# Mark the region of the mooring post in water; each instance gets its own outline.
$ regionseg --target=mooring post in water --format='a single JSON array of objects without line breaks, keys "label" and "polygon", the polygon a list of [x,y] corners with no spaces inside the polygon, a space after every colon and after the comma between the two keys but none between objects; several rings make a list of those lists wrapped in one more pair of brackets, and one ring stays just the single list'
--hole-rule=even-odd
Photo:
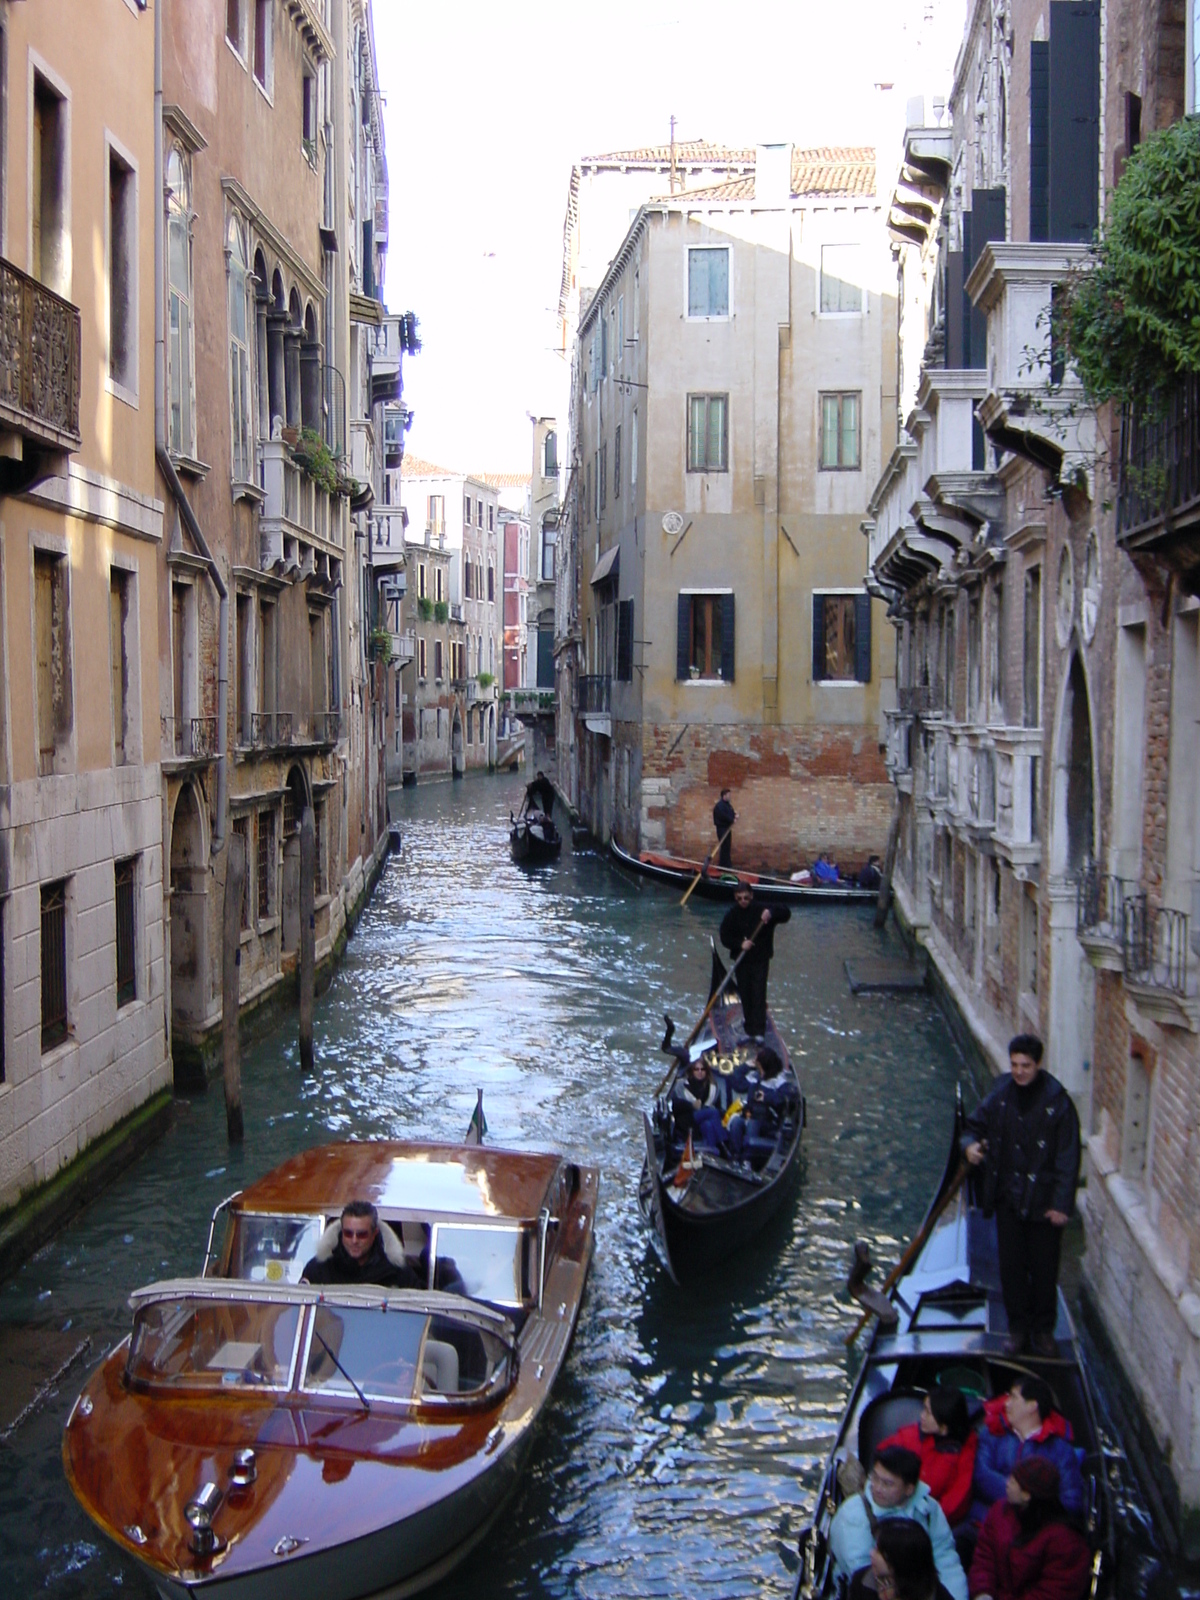
[{"label": "mooring post in water", "polygon": [[244,1131],[241,1097],[239,1037],[241,913],[246,875],[245,840],[236,831],[229,836],[223,911],[222,1024],[223,1075],[228,1139],[234,1144],[242,1143]]},{"label": "mooring post in water", "polygon": [[900,825],[900,810],[898,797],[889,828],[883,874],[879,888],[874,920],[875,929],[882,928],[885,924],[891,899],[893,875],[897,851]]},{"label": "mooring post in water", "polygon": [[311,1070],[313,1062],[313,1018],[315,939],[314,889],[315,881],[315,835],[312,807],[306,805],[302,811],[300,823],[300,877],[299,1018],[299,1044],[301,1065],[304,1070]]}]

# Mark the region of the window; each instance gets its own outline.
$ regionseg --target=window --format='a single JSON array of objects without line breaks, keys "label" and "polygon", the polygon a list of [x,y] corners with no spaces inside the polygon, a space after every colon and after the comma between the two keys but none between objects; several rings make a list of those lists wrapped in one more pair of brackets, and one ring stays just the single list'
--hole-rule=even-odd
[{"label": "window", "polygon": [[258,624],[258,698],[260,712],[273,714],[276,709],[276,626],[277,610],[275,601],[260,598]]},{"label": "window", "polygon": [[482,500],[477,500],[477,526],[483,529],[484,523],[484,504]]},{"label": "window", "polygon": [[557,450],[557,433],[552,430],[545,436],[543,460],[543,476],[548,478],[557,476],[558,471]]},{"label": "window", "polygon": [[444,587],[444,569],[439,566],[434,568],[435,586],[435,603],[441,603],[445,600]]},{"label": "window", "polygon": [[590,516],[592,507],[591,462],[589,459],[585,465],[585,484],[584,499],[585,513]]},{"label": "window", "polygon": [[66,924],[66,880],[41,886],[41,1049],[44,1054],[64,1041],[68,1033]]},{"label": "window", "polygon": [[820,280],[820,309],[822,314],[861,314],[863,307],[861,254],[859,246],[854,244],[822,245]]},{"label": "window", "polygon": [[603,444],[600,449],[598,457],[599,510],[604,511],[607,501],[607,444]]},{"label": "window", "polygon": [[68,151],[68,116],[66,103],[41,74],[34,71],[31,164],[31,270],[33,276],[52,290],[70,296],[70,256],[67,231],[66,182]]},{"label": "window", "polygon": [[555,577],[555,561],[558,526],[556,520],[548,519],[543,523],[540,573],[542,581],[553,581]]},{"label": "window", "polygon": [[617,612],[616,658],[616,680],[624,682],[632,681],[633,630],[634,600],[618,601]]},{"label": "window", "polygon": [[1041,619],[1040,568],[1034,566],[1025,573],[1024,600],[1023,655],[1023,725],[1032,728],[1040,725],[1040,633]]},{"label": "window", "polygon": [[172,148],[166,166],[168,311],[167,346],[168,384],[168,429],[170,450],[177,455],[195,457],[196,450],[194,430],[192,280],[189,170],[179,150]]},{"label": "window", "polygon": [[304,151],[310,162],[315,164],[317,157],[317,78],[306,70],[302,78],[302,143]]},{"label": "window", "polygon": [[638,412],[635,408],[632,414],[631,425],[630,470],[630,477],[631,489],[636,487],[638,464]]},{"label": "window", "polygon": [[427,598],[427,570],[425,562],[418,563],[418,598]]},{"label": "window", "polygon": [[233,818],[232,833],[241,840],[244,866],[243,888],[240,912],[240,928],[244,931],[250,928],[250,882],[253,866],[249,848],[249,818],[245,815]]},{"label": "window", "polygon": [[464,581],[464,598],[468,600],[475,598],[472,592],[474,564],[468,561],[464,563],[463,575]]},{"label": "window", "polygon": [[237,645],[237,711],[241,742],[248,745],[251,741],[251,718],[254,710],[253,681],[254,660],[253,649],[253,612],[251,595],[238,591],[236,599]]},{"label": "window", "polygon": [[729,316],[729,251],[727,247],[713,248],[692,248],[688,250],[688,316],[692,318],[723,318]]},{"label": "window", "polygon": [[110,381],[131,393],[137,388],[137,331],[136,276],[138,235],[137,222],[136,177],[131,167],[110,145],[108,181],[108,360]]},{"label": "window", "polygon": [[249,272],[241,225],[231,217],[227,234],[230,352],[230,381],[232,436],[232,476],[234,482],[250,484],[254,477],[252,451],[253,446],[248,325]]},{"label": "window", "polygon": [[421,681],[426,680],[427,672],[426,641],[423,636],[418,639],[418,676]]},{"label": "window", "polygon": [[270,94],[273,87],[273,22],[274,0],[255,0],[254,25],[254,76],[265,92]]},{"label": "window", "polygon": [[439,639],[434,641],[434,672],[435,680],[439,682],[443,680],[443,642]]},{"label": "window", "polygon": [[494,531],[494,520],[495,506],[489,505],[488,510],[487,525],[489,531]]},{"label": "window", "polygon": [[493,565],[489,562],[487,573],[487,600],[494,603],[495,595],[495,590],[494,569]]},{"label": "window", "polygon": [[66,561],[63,557],[39,550],[34,554],[36,649],[36,680],[39,775],[54,773],[58,752],[69,737],[71,717]]},{"label": "window", "polygon": [[813,593],[813,682],[869,682],[871,675],[870,631],[871,621],[871,600],[864,590],[851,593]]},{"label": "window", "polygon": [[226,39],[236,52],[244,56],[245,52],[244,37],[244,11],[248,0],[226,0]]},{"label": "window", "polygon": [[621,489],[621,460],[622,430],[621,426],[617,424],[614,435],[613,491],[614,499],[619,498]]},{"label": "window", "polygon": [[126,738],[129,721],[129,657],[127,647],[127,631],[131,580],[129,574],[113,568],[110,573],[110,665],[114,764],[121,765],[127,761]]},{"label": "window", "polygon": [[260,921],[270,917],[273,898],[273,885],[275,858],[275,845],[274,812],[268,808],[257,813],[257,854],[256,869],[257,891],[257,914]]},{"label": "window", "polygon": [[821,415],[820,470],[858,470],[860,466],[860,397],[858,393],[827,394],[820,395]]},{"label": "window", "polygon": [[464,498],[464,525],[470,526],[472,518],[472,502],[470,497]]},{"label": "window", "polygon": [[[704,593],[682,592],[678,597],[677,638],[677,676],[679,680],[700,679],[734,681],[734,597],[732,593]],[[632,649],[632,611],[629,615],[630,645]]]},{"label": "window", "polygon": [[727,395],[689,395],[687,403],[687,471],[692,472],[727,471],[727,452],[728,440],[727,419],[728,399]]},{"label": "window", "polygon": [[131,859],[115,862],[116,977],[118,1009],[136,999],[135,918],[135,859]]},{"label": "window", "polygon": [[[432,536],[440,539],[444,536],[445,522],[444,496],[432,494],[428,496],[428,529]],[[469,510],[466,518],[469,522]]]}]

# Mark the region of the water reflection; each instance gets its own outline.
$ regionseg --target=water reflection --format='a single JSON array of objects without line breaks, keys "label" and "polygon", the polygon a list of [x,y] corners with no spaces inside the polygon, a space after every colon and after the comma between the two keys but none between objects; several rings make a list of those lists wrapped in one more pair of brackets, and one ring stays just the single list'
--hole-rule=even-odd
[{"label": "water reflection", "polygon": [[[292,1152],[335,1136],[462,1137],[482,1086],[492,1143],[569,1148],[601,1169],[596,1262],[574,1349],[523,1487],[505,1520],[436,1597],[782,1596],[790,1593],[796,1535],[810,1505],[853,1370],[842,1340],[851,1319],[841,1288],[852,1240],[866,1236],[878,1261],[890,1261],[919,1219],[944,1162],[956,1078],[966,1074],[943,1019],[926,996],[853,999],[842,968],[845,958],[895,951],[895,934],[874,932],[869,911],[806,907],[780,933],[771,981],[771,1004],[796,1056],[809,1103],[804,1165],[797,1203],[708,1289],[676,1290],[649,1246],[633,1198],[642,1153],[641,1112],[662,1073],[662,1012],[690,1023],[703,1002],[719,909],[619,873],[599,856],[566,853],[556,866],[531,874],[508,860],[508,809],[520,802],[520,779],[495,778],[406,792],[392,801],[406,832],[403,856],[389,866],[330,991],[316,1005],[314,1072],[302,1077],[290,1020],[244,1051],[246,1147],[229,1151],[219,1090],[183,1106],[171,1133],[0,1292],[0,1319],[89,1332],[95,1358],[125,1332],[127,1291],[152,1278],[197,1271],[212,1205]],[[11,1591],[83,1596],[149,1591],[135,1571],[96,1538],[63,1483],[58,1442],[77,1376],[14,1438],[0,1488],[0,1528]]]}]

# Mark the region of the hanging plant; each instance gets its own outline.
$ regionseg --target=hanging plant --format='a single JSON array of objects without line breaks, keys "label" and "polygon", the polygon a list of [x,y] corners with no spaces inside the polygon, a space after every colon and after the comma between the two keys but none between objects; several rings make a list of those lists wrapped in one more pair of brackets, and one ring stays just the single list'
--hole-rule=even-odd
[{"label": "hanging plant", "polygon": [[320,435],[312,428],[304,427],[299,430],[296,441],[291,447],[292,458],[296,465],[330,495],[337,494],[339,487],[336,460]]},{"label": "hanging plant", "polygon": [[433,603],[431,599],[425,596],[419,598],[417,603],[419,616],[422,620],[427,622],[431,620],[433,616]]},{"label": "hanging plant", "polygon": [[1090,402],[1134,403],[1159,412],[1183,373],[1200,371],[1200,119],[1188,117],[1156,133],[1134,151],[1111,198],[1107,218],[1089,264],[1066,287],[1058,327]]},{"label": "hanging plant", "polygon": [[447,622],[449,614],[449,609],[448,602],[444,601],[437,601],[434,605],[434,617],[437,623],[443,623]]},{"label": "hanging plant", "polygon": [[372,631],[369,637],[370,652],[374,660],[386,665],[391,660],[392,646],[391,634],[386,628],[376,627]]}]

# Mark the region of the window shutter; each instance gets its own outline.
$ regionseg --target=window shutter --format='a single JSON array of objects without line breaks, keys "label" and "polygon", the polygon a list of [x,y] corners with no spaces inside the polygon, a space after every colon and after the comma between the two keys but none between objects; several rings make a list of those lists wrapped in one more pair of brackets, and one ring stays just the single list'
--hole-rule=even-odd
[{"label": "window shutter", "polygon": [[945,364],[948,369],[958,369],[967,365],[967,358],[963,347],[964,329],[963,253],[951,250],[947,255],[946,282],[946,351]]},{"label": "window shutter", "polygon": [[867,683],[871,679],[871,597],[867,592],[855,596],[855,676],[858,682]]},{"label": "window shutter", "polygon": [[632,680],[633,630],[633,613],[634,603],[632,599],[618,602],[617,629],[617,670],[616,674],[618,681],[628,682]]},{"label": "window shutter", "polygon": [[691,596],[681,592],[678,596],[677,615],[677,680],[685,681],[689,678],[691,614]]},{"label": "window shutter", "polygon": [[[974,191],[971,213],[963,219],[964,258],[963,263],[964,281],[969,276],[988,242],[1004,240],[1006,231],[1006,190],[1002,187]],[[982,369],[986,364],[986,338],[987,318],[982,309],[973,305],[964,292],[964,317],[969,319],[967,358],[963,365]]]},{"label": "window shutter", "polygon": [[1052,0],[1050,11],[1049,69],[1049,238],[1054,241],[1090,242],[1098,223],[1099,70],[1100,0]]},{"label": "window shutter", "polygon": [[825,676],[824,595],[815,593],[812,597],[812,677],[814,683],[823,680]]},{"label": "window shutter", "polygon": [[1029,234],[1031,242],[1047,242],[1049,234],[1049,40],[1034,40],[1030,46],[1030,199]]},{"label": "window shutter", "polygon": [[735,677],[735,597],[732,593],[721,596],[722,616],[721,666],[721,678],[728,682],[733,682]]}]

